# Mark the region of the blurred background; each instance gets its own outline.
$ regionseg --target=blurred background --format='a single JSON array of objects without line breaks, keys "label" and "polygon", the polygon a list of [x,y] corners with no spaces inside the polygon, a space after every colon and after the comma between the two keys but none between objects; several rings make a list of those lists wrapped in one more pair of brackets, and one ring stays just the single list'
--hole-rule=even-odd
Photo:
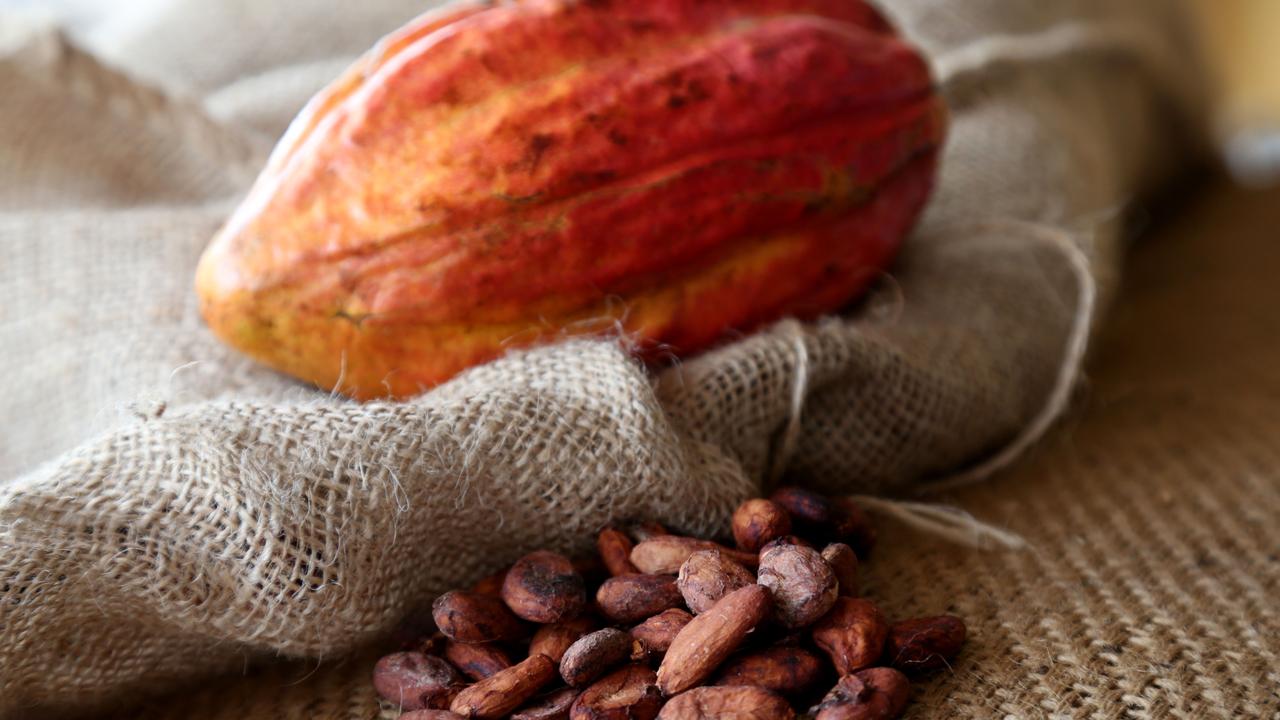
[{"label": "blurred background", "polygon": [[1220,99],[1216,114],[1219,134],[1227,161],[1234,173],[1241,181],[1253,184],[1269,184],[1280,181],[1280,0],[1194,0],[1194,6],[1219,83]]}]

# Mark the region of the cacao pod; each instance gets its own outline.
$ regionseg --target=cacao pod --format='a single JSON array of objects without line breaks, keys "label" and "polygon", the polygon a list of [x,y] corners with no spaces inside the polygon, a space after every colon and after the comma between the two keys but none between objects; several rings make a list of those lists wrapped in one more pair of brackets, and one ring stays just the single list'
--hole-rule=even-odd
[{"label": "cacao pod", "polygon": [[231,345],[282,371],[359,398],[411,396],[510,349],[570,335],[620,331],[648,359],[687,354],[784,316],[811,318],[844,307],[887,264],[928,197],[946,117],[925,63],[863,0],[524,0],[456,6],[427,14],[390,36],[308,104],[283,138],[249,195],[205,251],[196,276],[202,312],[213,332]]}]

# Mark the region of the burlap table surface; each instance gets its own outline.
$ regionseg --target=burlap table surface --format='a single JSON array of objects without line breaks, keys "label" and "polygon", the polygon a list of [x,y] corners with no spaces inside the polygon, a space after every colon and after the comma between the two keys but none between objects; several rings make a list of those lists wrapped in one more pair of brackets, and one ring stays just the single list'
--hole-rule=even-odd
[{"label": "burlap table surface", "polygon": [[[317,659],[349,654],[381,637],[413,604],[538,545],[579,550],[592,529],[613,516],[651,515],[693,532],[719,531],[732,504],[772,481],[777,470],[830,491],[881,492],[947,473],[1011,443],[1046,417],[1044,409],[1067,385],[1095,289],[1106,305],[1117,269],[1118,213],[1190,157],[1201,84],[1177,3],[1163,1],[1034,3],[992,0],[954,5],[912,0],[885,3],[893,16],[932,56],[955,118],[938,196],[884,289],[852,315],[803,327],[787,323],[656,375],[644,372],[610,340],[581,341],[513,354],[409,403],[356,405],[292,383],[221,348],[200,325],[189,285],[195,258],[300,102],[373,39],[423,8],[408,2],[312,3],[167,1],[159,12],[83,31],[76,41],[8,16],[0,30],[0,128],[5,164],[0,180],[0,409],[7,422],[0,440],[0,590],[0,714],[22,717],[85,712],[279,654]],[[922,570],[995,560],[918,553],[882,579],[888,605],[909,613],[947,589]],[[311,706],[361,714],[370,704],[352,660],[337,672]],[[994,569],[1029,603],[1045,580],[1024,564],[1026,575]],[[1083,480],[1053,511],[1078,514],[1094,502]],[[952,587],[956,606],[982,623],[982,595]],[[1081,620],[1071,637],[1111,629]],[[892,602],[900,585],[920,604]],[[992,682],[986,707],[1009,686]],[[1084,552],[1106,554],[1109,546],[1087,542]]]}]

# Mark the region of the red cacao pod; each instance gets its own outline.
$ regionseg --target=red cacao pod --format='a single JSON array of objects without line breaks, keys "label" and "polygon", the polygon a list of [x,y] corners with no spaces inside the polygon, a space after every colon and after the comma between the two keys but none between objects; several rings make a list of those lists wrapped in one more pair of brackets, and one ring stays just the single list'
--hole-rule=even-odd
[{"label": "red cacao pod", "polygon": [[386,39],[307,106],[282,140],[250,194],[205,252],[196,277],[204,317],[221,339],[282,371],[360,398],[413,395],[512,348],[563,336],[621,329],[642,352],[687,354],[783,316],[814,317],[846,305],[887,264],[928,197],[946,116],[923,59],[861,0],[525,0],[458,6],[425,15]]}]

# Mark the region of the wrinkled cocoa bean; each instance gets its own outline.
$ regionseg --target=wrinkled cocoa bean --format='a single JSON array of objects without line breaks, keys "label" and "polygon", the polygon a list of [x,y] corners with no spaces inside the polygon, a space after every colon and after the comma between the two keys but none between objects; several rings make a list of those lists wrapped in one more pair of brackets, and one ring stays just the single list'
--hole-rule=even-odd
[{"label": "wrinkled cocoa bean", "polygon": [[848,675],[875,664],[881,656],[888,634],[888,624],[880,610],[870,601],[863,599],[840,597],[831,611],[812,628],[812,636],[815,644],[829,656],[839,675]]},{"label": "wrinkled cocoa bean", "polygon": [[487,720],[508,715],[535,695],[556,677],[556,665],[544,655],[533,655],[523,661],[462,690],[457,694],[450,706],[451,711],[465,717]]},{"label": "wrinkled cocoa bean", "polygon": [[630,561],[643,572],[650,574],[676,574],[690,555],[701,550],[718,550],[728,558],[745,565],[754,567],[758,561],[755,554],[730,549],[712,541],[671,535],[652,537],[636,545],[631,552]]},{"label": "wrinkled cocoa bean", "polygon": [[824,676],[823,660],[813,653],[800,647],[776,647],[730,659],[722,668],[714,681],[715,685],[733,686],[742,685],[761,687],[788,697],[800,697],[814,689]]},{"label": "wrinkled cocoa bean", "polygon": [[492,644],[469,644],[450,641],[444,646],[444,658],[463,674],[475,681],[482,680],[510,667],[512,663],[506,652]]},{"label": "wrinkled cocoa bean", "polygon": [[857,598],[857,575],[859,563],[857,555],[848,545],[841,543],[834,543],[826,546],[821,553],[823,558],[831,568],[838,581],[838,595]]},{"label": "wrinkled cocoa bean", "polygon": [[744,686],[725,687],[700,687],[689,690],[670,699],[659,713],[658,720],[790,720],[795,717],[794,711],[784,698],[764,688]]},{"label": "wrinkled cocoa bean", "polygon": [[632,658],[634,646],[638,643],[629,633],[613,628],[606,628],[586,635],[575,642],[566,651],[559,666],[561,676],[568,685],[579,687],[586,685],[613,668],[626,662]]},{"label": "wrinkled cocoa bean", "polygon": [[644,665],[631,664],[605,676],[584,690],[570,709],[570,720],[654,720],[663,704],[663,698],[656,684],[655,672]]},{"label": "wrinkled cocoa bean", "polygon": [[761,553],[757,581],[772,592],[776,618],[787,628],[803,627],[815,622],[829,611],[835,603],[838,588],[835,574],[819,553],[811,548],[791,545],[776,545]]},{"label": "wrinkled cocoa bean", "polygon": [[439,709],[448,707],[453,696],[461,687],[463,683],[456,670],[441,658],[414,652],[399,652],[381,658],[375,665],[373,673],[373,685],[378,694],[387,701],[405,710]]},{"label": "wrinkled cocoa bean", "polygon": [[619,623],[630,623],[639,621],[671,608],[679,607],[683,602],[675,577],[668,575],[639,574],[618,576],[605,581],[597,591],[596,600],[601,612],[609,619]]},{"label": "wrinkled cocoa bean", "polygon": [[422,710],[417,710],[401,714],[397,720],[466,720],[461,716],[448,710],[434,709],[426,709]]},{"label": "wrinkled cocoa bean", "polygon": [[793,532],[811,541],[822,541],[827,539],[832,532],[833,510],[831,502],[823,495],[796,486],[785,486],[777,489],[768,498],[786,510],[791,519]]},{"label": "wrinkled cocoa bean", "polygon": [[558,623],[540,627],[533,636],[530,646],[530,654],[544,654],[558,664],[561,660],[566,650],[581,637],[598,628],[599,624],[595,617],[584,615],[576,618]]},{"label": "wrinkled cocoa bean", "polygon": [[509,720],[565,720],[569,718],[570,709],[581,692],[575,688],[563,688],[534,699],[511,715]]},{"label": "wrinkled cocoa bean", "polygon": [[817,720],[893,720],[904,712],[909,700],[910,688],[908,679],[901,673],[891,668],[876,667],[862,670],[855,674],[843,676],[837,684],[819,704],[810,710]]},{"label": "wrinkled cocoa bean", "polygon": [[746,501],[737,509],[732,517],[732,530],[736,545],[741,550],[749,552],[758,553],[768,542],[791,533],[792,521],[786,509],[771,500],[757,498]]},{"label": "wrinkled cocoa bean", "polygon": [[464,591],[453,591],[440,596],[433,604],[433,617],[441,632],[452,640],[465,643],[482,643],[517,639],[525,634],[524,627],[499,597]]},{"label": "wrinkled cocoa bean", "polygon": [[585,583],[583,578],[574,568],[570,560],[562,555],[547,551],[537,551],[524,556],[511,566],[503,582],[502,599],[516,616],[529,621],[540,623],[553,623],[576,616],[586,605]]},{"label": "wrinkled cocoa bean", "polygon": [[677,635],[694,617],[682,609],[674,608],[649,618],[631,629],[630,634],[640,642],[648,659],[660,659],[667,651]]},{"label": "wrinkled cocoa bean", "polygon": [[884,657],[886,662],[895,668],[909,674],[917,674],[948,667],[959,653],[966,637],[966,627],[962,619],[954,616],[946,615],[905,620],[890,625],[885,647]]},{"label": "wrinkled cocoa bean", "polygon": [[691,554],[680,569],[677,584],[687,606],[695,613],[700,613],[709,609],[725,595],[732,591],[755,582],[756,576],[740,564],[727,558],[719,550],[702,550]]},{"label": "wrinkled cocoa bean", "polygon": [[710,609],[694,618],[677,635],[667,652],[658,670],[658,686],[666,696],[675,695],[702,682],[740,645],[748,633],[767,617],[773,608],[769,591],[762,586],[752,584],[734,591],[725,596]]},{"label": "wrinkled cocoa bean", "polygon": [[627,574],[636,574],[640,572],[631,562],[629,558],[634,545],[629,537],[620,530],[612,527],[605,527],[597,536],[597,551],[612,577]]},{"label": "wrinkled cocoa bean", "polygon": [[848,544],[860,558],[866,558],[875,546],[877,535],[874,527],[861,507],[848,498],[838,497],[831,500],[834,511],[831,540]]}]

